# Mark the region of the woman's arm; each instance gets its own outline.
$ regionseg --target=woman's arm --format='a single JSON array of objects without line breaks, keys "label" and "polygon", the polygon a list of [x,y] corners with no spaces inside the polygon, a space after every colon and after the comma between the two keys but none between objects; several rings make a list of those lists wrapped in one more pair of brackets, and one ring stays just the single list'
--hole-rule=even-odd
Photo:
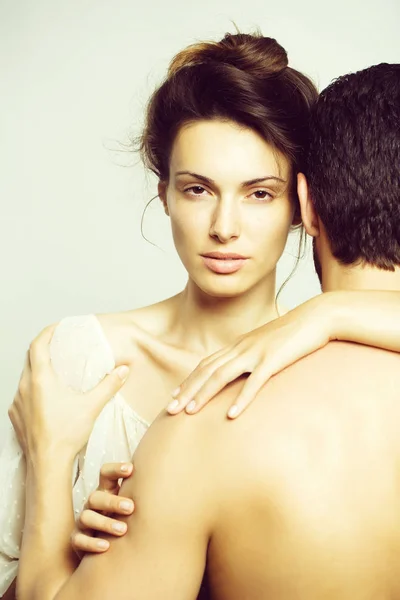
[{"label": "woman's arm", "polygon": [[46,452],[41,455],[37,455],[33,461],[27,459],[27,474],[26,491],[27,497],[24,533],[21,550],[19,573],[17,580],[17,597],[21,600],[45,600],[55,598],[57,593],[69,578],[77,567],[79,562],[70,545],[70,536],[74,526],[71,492],[71,476],[73,464],[73,455],[60,453]]},{"label": "woman's arm", "polygon": [[[64,484],[68,481],[68,474],[63,468],[69,469],[71,463],[68,456],[53,456],[43,457],[37,464],[28,466],[28,499],[25,534],[32,537],[28,545],[22,547],[22,575],[19,580],[19,597],[27,597],[25,587],[32,590],[37,583],[38,568],[42,565],[55,577],[54,587],[59,588],[66,582],[77,566],[82,554],[87,552],[100,553],[105,552],[109,546],[109,542],[95,537],[95,532],[101,532],[120,537],[126,533],[126,523],[116,520],[115,516],[132,514],[134,508],[132,500],[118,495],[120,486],[119,481],[132,477],[133,467],[132,463],[106,463],[101,469],[99,487],[91,495],[77,522],[67,517],[73,508],[69,499],[70,486]],[[2,600],[16,600],[16,581],[5,594]],[[32,560],[32,552],[34,556],[39,552],[41,557],[41,561]],[[40,533],[32,526],[37,522],[41,522]],[[75,527],[73,534],[69,536],[71,524]],[[54,505],[58,506],[54,523]],[[70,539],[72,543],[72,549],[77,555],[71,555]],[[44,572],[43,579],[47,579],[49,574]],[[54,469],[54,463],[63,467]],[[119,525],[120,529],[114,529],[115,525]],[[24,553],[31,558],[25,559]],[[51,560],[52,569],[48,569]],[[111,512],[115,518],[108,516]],[[98,545],[102,541],[104,545]]]},{"label": "woman's arm", "polygon": [[203,360],[192,373],[173,394],[174,399],[167,408],[171,414],[176,414],[184,409],[191,414],[197,412],[229,383],[244,374],[250,374],[240,394],[228,412],[228,417],[235,418],[252,402],[261,388],[269,378],[298,360],[326,345],[329,341],[338,340],[355,342],[400,352],[400,292],[390,291],[336,291],[324,293],[302,304],[284,315],[243,336],[234,344]]},{"label": "woman's arm", "polygon": [[71,478],[74,459],[87,442],[96,419],[105,405],[122,386],[128,373],[128,368],[122,365],[109,374],[92,390],[83,394],[75,391],[65,385],[53,370],[49,353],[49,346],[54,327],[46,328],[31,344],[17,393],[9,411],[9,416],[26,459],[27,470],[26,491],[26,513],[17,586],[17,597],[22,600],[53,598],[75,569],[77,560],[70,547],[70,535],[74,525],[71,492]]},{"label": "woman's arm", "polygon": [[355,342],[394,351],[400,353],[400,292],[388,291],[337,291],[324,293],[321,298],[326,305],[326,311],[331,313],[331,328],[330,339]]}]

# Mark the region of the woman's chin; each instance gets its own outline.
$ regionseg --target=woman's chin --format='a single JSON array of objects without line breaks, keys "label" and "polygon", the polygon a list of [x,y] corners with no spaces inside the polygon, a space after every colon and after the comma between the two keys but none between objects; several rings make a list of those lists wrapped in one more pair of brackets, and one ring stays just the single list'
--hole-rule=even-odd
[{"label": "woman's chin", "polygon": [[244,294],[252,287],[248,282],[240,281],[240,278],[224,277],[222,276],[213,281],[197,281],[196,284],[202,292],[211,297],[216,298],[233,298]]}]

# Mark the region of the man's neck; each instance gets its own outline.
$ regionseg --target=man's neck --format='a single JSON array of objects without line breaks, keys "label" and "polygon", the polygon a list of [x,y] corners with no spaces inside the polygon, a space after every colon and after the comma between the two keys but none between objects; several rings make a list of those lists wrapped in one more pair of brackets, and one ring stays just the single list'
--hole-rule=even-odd
[{"label": "man's neck", "polygon": [[343,290],[375,290],[400,291],[400,267],[396,267],[394,271],[383,270],[369,265],[359,266],[344,266],[334,261],[323,269],[322,284],[323,292]]}]

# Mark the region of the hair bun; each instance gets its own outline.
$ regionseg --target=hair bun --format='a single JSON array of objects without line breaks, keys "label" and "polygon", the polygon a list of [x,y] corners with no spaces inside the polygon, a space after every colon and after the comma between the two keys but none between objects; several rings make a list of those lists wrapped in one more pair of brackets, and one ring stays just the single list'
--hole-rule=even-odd
[{"label": "hair bun", "polygon": [[170,65],[168,75],[172,76],[183,68],[212,62],[231,65],[256,77],[263,78],[280,73],[289,65],[286,51],[275,39],[256,34],[251,35],[239,33],[237,34],[228,34],[219,42],[209,42],[194,44],[177,54]]}]

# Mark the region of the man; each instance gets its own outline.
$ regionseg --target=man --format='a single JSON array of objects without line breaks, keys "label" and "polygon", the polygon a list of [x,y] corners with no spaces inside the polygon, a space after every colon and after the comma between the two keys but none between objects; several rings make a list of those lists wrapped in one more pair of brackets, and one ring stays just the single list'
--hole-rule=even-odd
[{"label": "man", "polygon": [[[32,594],[24,588],[25,574],[21,565],[21,597],[63,600],[76,598],[188,600],[197,596],[205,573],[212,596],[218,600],[259,600],[270,598],[311,600],[393,598],[400,596],[400,449],[399,422],[400,356],[391,352],[337,341],[286,369],[264,386],[253,408],[231,423],[223,415],[243,384],[241,380],[228,387],[196,418],[159,416],[135,453],[135,476],[124,484],[122,493],[135,499],[135,515],[128,519],[128,534],[113,543],[106,555],[86,557],[71,578],[36,582]],[[324,291],[357,289],[400,290],[400,65],[380,65],[339,79],[322,93],[312,119],[307,178],[299,175],[299,193],[305,227],[314,238],[315,257]],[[33,526],[29,530],[23,553],[35,547]]]}]

